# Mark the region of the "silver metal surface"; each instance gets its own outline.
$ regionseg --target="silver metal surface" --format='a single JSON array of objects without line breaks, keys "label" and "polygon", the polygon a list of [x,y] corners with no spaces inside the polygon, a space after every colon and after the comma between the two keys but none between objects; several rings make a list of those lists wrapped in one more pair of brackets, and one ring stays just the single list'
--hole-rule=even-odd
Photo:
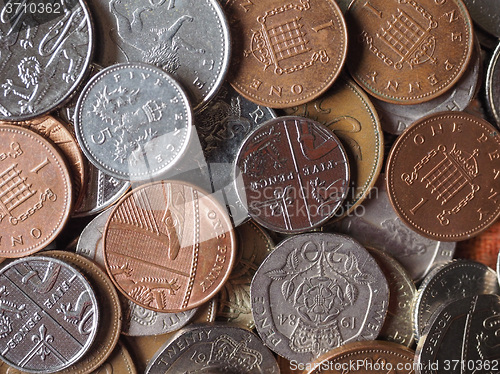
[{"label": "silver metal surface", "polygon": [[178,80],[186,90],[195,109],[199,109],[212,99],[222,84],[228,69],[230,54],[229,28],[220,4],[215,0],[94,0],[89,3],[96,25],[96,33],[101,37],[94,61],[105,67],[121,62],[144,62],[158,66]]},{"label": "silver metal surface", "polygon": [[144,64],[119,64],[103,70],[99,73],[87,84],[79,98],[75,113],[75,133],[85,155],[98,169],[118,179],[141,181],[149,180],[158,176],[165,172],[175,164],[188,147],[192,131],[192,112],[186,95],[180,85],[161,69]]},{"label": "silver metal surface", "polygon": [[494,51],[488,66],[486,80],[486,95],[487,101],[490,111],[493,115],[496,122],[497,126],[500,126],[500,60],[500,44],[498,44]]},{"label": "silver metal surface", "polygon": [[3,1],[0,11],[0,83],[2,95],[0,95],[0,120],[23,120],[35,117],[54,109],[63,103],[84,78],[90,61],[93,47],[93,31],[88,9],[82,0],[73,1],[63,0],[56,2],[28,2],[24,0],[19,2]]},{"label": "silver metal surface", "polygon": [[70,366],[87,352],[96,336],[99,312],[95,295],[88,281],[73,267],[59,260],[40,256],[35,256],[17,260],[0,269],[0,357],[8,364],[24,372],[41,373],[51,373]]},{"label": "silver metal surface", "polygon": [[484,30],[500,39],[500,9],[499,5],[498,0],[462,0],[466,6],[473,21]]}]

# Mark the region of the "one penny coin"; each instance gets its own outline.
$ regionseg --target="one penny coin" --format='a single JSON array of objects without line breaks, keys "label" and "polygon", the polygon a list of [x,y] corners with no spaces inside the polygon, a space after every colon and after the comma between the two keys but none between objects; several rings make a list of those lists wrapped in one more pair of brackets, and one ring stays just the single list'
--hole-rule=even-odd
[{"label": "one penny coin", "polygon": [[105,266],[117,288],[128,298],[144,308],[162,312],[178,312],[191,309],[202,304],[212,298],[228,278],[235,258],[235,237],[229,217],[217,201],[204,192],[187,183],[162,181],[144,185],[133,190],[120,200],[108,219],[103,237]]},{"label": "one penny coin", "polygon": [[61,231],[69,216],[72,200],[72,186],[70,174],[63,157],[59,152],[48,140],[32,131],[18,126],[10,125],[0,125],[0,230],[2,238],[0,242],[0,256],[9,258],[26,256],[36,252],[48,245]]},{"label": "one penny coin", "polygon": [[473,50],[473,37],[472,22],[462,1],[456,0],[443,1],[427,0],[416,1],[356,0],[348,10],[346,17],[353,43],[350,49],[348,67],[355,80],[370,94],[381,100],[402,104],[416,104],[437,97],[452,87],[466,70]]},{"label": "one penny coin", "polygon": [[463,112],[442,112],[427,116],[415,123],[397,139],[390,153],[387,168],[387,188],[391,203],[402,220],[420,234],[435,240],[446,241],[460,241],[475,236],[492,224],[500,214],[500,137],[496,129],[484,120]]},{"label": "one penny coin", "polygon": [[347,46],[347,37],[346,26],[340,9],[334,0],[292,0],[284,4],[282,0],[273,0],[254,2],[243,0],[231,0],[226,4],[225,9],[231,25],[231,34],[235,41],[233,45],[233,57],[229,81],[238,92],[249,100],[261,105],[276,108],[280,108],[303,104],[316,98],[328,89],[338,76],[345,61]]}]

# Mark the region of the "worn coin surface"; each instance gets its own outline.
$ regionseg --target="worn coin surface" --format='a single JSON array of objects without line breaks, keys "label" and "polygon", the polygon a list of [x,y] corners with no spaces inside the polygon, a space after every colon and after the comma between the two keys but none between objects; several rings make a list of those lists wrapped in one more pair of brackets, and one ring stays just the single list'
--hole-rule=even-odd
[{"label": "worn coin surface", "polygon": [[183,329],[161,348],[151,360],[146,370],[146,374],[176,374],[182,372],[227,373],[250,374],[259,373],[280,374],[278,365],[271,351],[263,345],[261,340],[249,330],[233,326],[219,325],[199,325],[199,326]]},{"label": "worn coin surface", "polygon": [[29,2],[25,1],[20,2],[8,1],[2,2],[0,13],[0,31],[2,41],[0,49],[1,56],[0,71],[0,83],[3,94],[0,101],[0,120],[23,120],[36,117],[53,110],[67,100],[85,76],[90,62],[93,46],[93,30],[87,5],[83,0],[48,2]]},{"label": "worn coin surface", "polygon": [[72,365],[88,351],[96,335],[99,316],[97,300],[91,286],[78,270],[59,260],[46,257],[34,256],[13,261],[0,270],[0,291],[2,295],[1,303],[3,307],[0,319],[2,328],[0,344],[0,353],[2,360],[17,369],[39,373],[54,372]]},{"label": "worn coin surface", "polygon": [[498,348],[500,337],[498,333],[498,326],[500,322],[500,295],[475,295],[452,302],[443,307],[426,327],[424,333],[418,344],[415,357],[416,369],[417,374],[445,373],[458,374],[487,373],[498,373],[500,369],[500,352]]},{"label": "worn coin surface", "polygon": [[373,257],[358,243],[347,236],[322,233],[311,233],[291,237],[279,243],[258,269],[251,285],[252,310],[257,331],[266,345],[278,354],[290,360],[306,363],[335,348],[352,341],[375,339],[382,327],[387,312],[389,299],[389,288],[385,277]]},{"label": "worn coin surface", "polygon": [[275,108],[280,108],[303,104],[316,98],[326,91],[338,76],[345,61],[347,46],[347,30],[342,14],[334,0],[292,0],[285,4],[280,0],[270,0],[263,2],[254,2],[243,0],[230,0],[225,7],[234,40],[231,70],[228,79],[232,86],[245,97],[258,104]]},{"label": "worn coin surface", "polygon": [[348,156],[350,171],[350,185],[348,194],[342,206],[335,214],[336,218],[340,218],[350,215],[369,193],[378,178],[383,162],[384,148],[383,134],[377,113],[369,98],[355,82],[345,76],[340,78],[328,92],[317,99],[301,106],[285,109],[286,114],[306,117],[322,123],[335,133],[341,141]]},{"label": "worn coin surface", "polygon": [[497,220],[493,225],[476,237],[463,241],[457,243],[455,255],[456,258],[464,258],[480,262],[494,269],[496,268],[497,259],[500,248],[500,221]]},{"label": "worn coin surface", "polygon": [[456,260],[448,264],[437,268],[429,273],[420,286],[418,292],[413,311],[414,315],[413,318],[415,333],[418,340],[423,334],[425,327],[431,319],[432,315],[446,304],[452,301],[465,297],[481,294],[500,294],[500,287],[498,283],[495,271],[483,264],[468,260]]},{"label": "worn coin surface", "polygon": [[473,45],[473,35],[472,22],[463,3],[459,0],[441,1],[427,0],[415,1],[385,0],[356,0],[350,6],[346,16],[350,36],[353,42],[351,47],[347,66],[355,80],[370,94],[384,101],[402,104],[417,104],[435,98],[451,88],[466,70],[472,53]]},{"label": "worn coin surface", "polygon": [[134,362],[130,354],[124,344],[118,342],[117,346],[111,355],[101,367],[92,372],[92,374],[138,374]]},{"label": "worn coin surface", "polygon": [[48,245],[61,231],[69,217],[72,201],[72,189],[70,173],[63,157],[59,152],[48,140],[32,131],[18,126],[10,125],[0,125],[0,231],[3,237],[0,243],[0,257],[22,257],[36,252]]},{"label": "worn coin surface", "polygon": [[118,289],[128,298],[145,308],[161,312],[178,312],[188,310],[200,305],[212,298],[220,289],[228,277],[234,262],[236,247],[234,231],[227,213],[212,197],[192,185],[181,182],[160,181],[144,185],[133,190],[122,198],[115,207],[106,224],[104,235],[104,256],[106,268]]},{"label": "worn coin surface", "polygon": [[91,79],[80,96],[75,112],[75,133],[84,153],[95,166],[104,172],[119,179],[134,180],[148,180],[163,173],[175,164],[185,151],[189,143],[192,131],[192,114],[188,99],[181,86],[169,75],[158,68],[144,64],[119,64],[103,70]]},{"label": "worn coin surface", "polygon": [[267,228],[278,232],[289,233],[303,232],[320,225],[333,216],[342,203],[348,193],[349,169],[347,154],[337,137],[323,125],[310,119],[289,116],[276,118],[265,123],[251,133],[242,145],[236,161],[235,172],[238,194],[240,199],[248,208],[250,216],[258,223]]},{"label": "worn coin surface", "polygon": [[216,0],[151,0],[147,1],[137,0],[96,0],[88,3],[95,19],[97,33],[100,37],[100,45],[96,52],[95,61],[105,67],[121,62],[142,62],[155,65],[171,75],[182,85],[187,92],[194,108],[199,109],[212,99],[222,84],[229,66],[230,50],[229,27],[221,7]]},{"label": "worn coin surface", "polygon": [[500,126],[500,44],[498,44],[494,51],[487,69],[486,84],[486,96],[489,108],[495,119],[497,126]]},{"label": "worn coin surface", "polygon": [[414,124],[397,139],[389,155],[386,173],[389,198],[399,217],[407,224],[422,235],[436,240],[447,241],[465,240],[478,234],[492,224],[500,214],[500,198],[498,194],[500,190],[500,136],[493,126],[481,118],[462,112],[442,112],[424,117]]},{"label": "worn coin surface", "polygon": [[470,15],[473,20],[480,28],[497,37],[500,38],[500,10],[498,4],[495,0],[463,0],[463,1],[467,8]]}]

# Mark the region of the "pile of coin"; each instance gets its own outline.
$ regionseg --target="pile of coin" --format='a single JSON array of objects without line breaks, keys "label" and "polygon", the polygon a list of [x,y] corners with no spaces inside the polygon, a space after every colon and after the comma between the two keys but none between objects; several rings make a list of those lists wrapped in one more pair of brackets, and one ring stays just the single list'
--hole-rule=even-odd
[{"label": "pile of coin", "polygon": [[498,233],[500,210],[500,28],[500,10],[493,1],[435,0],[99,0],[5,0],[0,7],[0,256],[0,373],[348,373],[496,373],[500,371],[500,261]]}]

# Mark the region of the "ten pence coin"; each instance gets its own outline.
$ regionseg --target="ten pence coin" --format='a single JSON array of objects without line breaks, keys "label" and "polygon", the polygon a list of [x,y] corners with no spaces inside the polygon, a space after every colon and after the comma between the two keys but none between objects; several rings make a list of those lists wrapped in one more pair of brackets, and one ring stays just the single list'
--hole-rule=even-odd
[{"label": "ten pence coin", "polygon": [[106,224],[103,241],[105,266],[117,288],[128,298],[145,308],[161,312],[177,312],[191,309],[206,302],[218,292],[228,277],[234,262],[236,240],[230,220],[225,211],[212,197],[194,186],[183,182],[174,182],[160,181],[136,188],[122,198],[115,207]]},{"label": "ten pence coin", "polygon": [[386,174],[387,178],[387,189],[391,203],[402,221],[422,235],[439,241],[460,241],[475,236],[493,224],[500,214],[500,137],[497,130],[490,124],[482,119],[463,112],[442,112],[427,116],[416,122],[399,137],[393,146],[389,155]]},{"label": "ten pence coin", "polygon": [[232,35],[234,39],[232,64],[228,80],[237,91],[249,100],[258,104],[275,108],[280,108],[303,104],[316,98],[326,91],[338,76],[345,61],[347,46],[347,30],[341,11],[334,0],[292,0],[284,4],[282,0],[271,0],[256,2],[241,0],[231,0],[224,6],[231,26]]},{"label": "ten pence coin", "polygon": [[437,1],[433,0],[410,1],[392,0],[356,0],[351,5],[346,15],[350,35],[353,41],[350,50],[348,67],[355,80],[370,94],[384,101],[402,104],[417,104],[438,96],[450,89],[466,70],[473,50],[473,35],[472,22],[464,5],[460,0]]}]

